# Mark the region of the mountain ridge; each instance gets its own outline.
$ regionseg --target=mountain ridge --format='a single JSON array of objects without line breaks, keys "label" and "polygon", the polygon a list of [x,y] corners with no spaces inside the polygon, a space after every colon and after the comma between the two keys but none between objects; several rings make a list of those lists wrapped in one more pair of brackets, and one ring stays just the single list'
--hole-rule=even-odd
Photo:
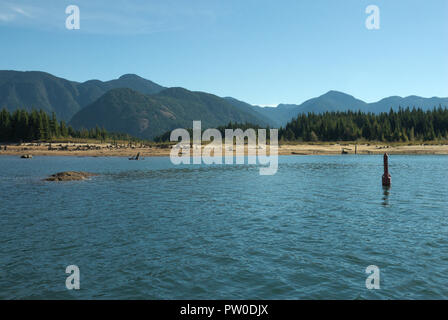
[{"label": "mountain ridge", "polygon": [[159,92],[166,88],[151,81],[132,74],[127,74],[113,80],[105,81],[94,79],[83,82],[78,82],[69,80],[41,71],[26,71],[0,70],[0,109],[5,108],[11,111],[19,108],[28,110],[35,109],[42,109],[48,113],[55,112],[59,119],[68,121],[77,112],[100,97],[108,91],[116,88],[127,87],[146,94],[151,94]]},{"label": "mountain ridge", "polygon": [[[359,111],[377,113],[384,112],[401,107],[414,107],[426,110],[442,105],[448,107],[448,98],[432,97],[428,98],[412,95],[406,97],[392,96],[373,102],[367,103],[349,94],[335,90],[331,90],[319,96],[307,100],[300,104],[280,104],[276,107],[267,108],[250,104],[232,97],[220,97],[206,92],[190,91],[181,87],[165,87],[134,74],[124,74],[118,78],[107,81],[93,79],[82,82],[71,81],[42,71],[26,71],[0,70],[0,108],[6,108],[11,111],[18,109],[42,109],[48,113],[55,112],[59,119],[69,121],[76,127],[92,127],[105,124],[102,118],[110,120],[108,130],[117,131],[116,127],[128,130],[141,137],[150,137],[163,128],[169,130],[174,126],[182,126],[191,127],[191,120],[202,120],[206,126],[218,126],[233,121],[248,122],[259,126],[281,127],[302,113],[321,113],[329,111]],[[130,118],[121,113],[115,114],[116,120],[109,119],[109,114],[105,104],[109,102],[116,112],[118,102],[129,106]],[[87,109],[94,113],[90,114],[83,110],[92,105],[95,107]],[[132,91],[114,91],[113,90],[128,88]],[[127,125],[121,126],[118,121],[125,121]],[[113,92],[103,99],[102,98],[111,91]],[[151,126],[150,130],[145,126]]]},{"label": "mountain ridge", "polygon": [[[98,125],[110,131],[127,133],[140,138],[151,139],[168,131],[178,128],[191,128],[193,120],[201,120],[203,129],[224,125],[230,122],[242,123],[247,122],[253,123],[255,119],[251,113],[238,109],[224,99],[212,94],[196,91],[192,91],[182,88],[167,88],[156,94],[146,95],[128,88],[117,88],[109,91],[94,102],[74,115],[70,123],[74,128],[93,128]],[[264,127],[269,124],[263,123]]]},{"label": "mountain ridge", "polygon": [[428,98],[412,95],[406,97],[394,96],[386,97],[375,102],[367,103],[349,94],[334,90],[331,90],[321,96],[309,99],[300,104],[280,104],[275,108],[263,108],[259,107],[257,110],[264,115],[269,116],[272,120],[277,122],[279,126],[283,126],[289,121],[303,113],[321,113],[335,111],[358,111],[375,113],[388,112],[391,108],[396,111],[400,107],[404,108],[408,107],[413,108],[413,107],[420,108],[425,111],[439,106],[448,107],[448,97],[434,97]]}]

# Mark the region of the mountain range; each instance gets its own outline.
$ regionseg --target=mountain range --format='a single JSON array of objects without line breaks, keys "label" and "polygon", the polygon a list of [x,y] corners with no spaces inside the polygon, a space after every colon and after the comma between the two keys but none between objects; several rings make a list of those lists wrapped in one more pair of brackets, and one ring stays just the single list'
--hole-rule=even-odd
[{"label": "mountain range", "polygon": [[58,118],[67,121],[71,119],[73,115],[99,98],[104,94],[110,90],[118,88],[130,88],[144,94],[153,94],[164,90],[165,88],[153,82],[131,74],[124,75],[117,79],[105,82],[98,80],[90,80],[82,83],[71,81],[43,72],[34,71],[26,72],[22,72],[5,70],[0,72],[0,108],[6,108],[10,110],[21,108],[29,110],[33,108],[40,109],[50,113],[55,112]]},{"label": "mountain range", "polygon": [[74,128],[104,126],[108,131],[125,132],[135,136],[150,139],[175,128],[191,128],[193,120],[201,120],[203,128],[216,127],[231,122],[243,123],[247,122],[268,125],[268,120],[264,121],[261,115],[257,115],[254,111],[238,109],[220,97],[207,93],[190,91],[183,88],[169,88],[152,95],[146,95],[128,88],[112,89],[94,102],[74,115],[70,123]]},{"label": "mountain range", "polygon": [[42,109],[49,113],[54,112],[58,118],[69,122],[74,128],[91,128],[97,126],[103,127],[110,131],[127,133],[139,137],[149,139],[178,127],[191,128],[193,120],[201,120],[203,128],[220,126],[232,122],[246,122],[264,126],[279,127],[284,125],[299,114],[311,112],[318,113],[329,111],[359,111],[377,113],[384,112],[401,107],[414,107],[426,110],[439,106],[448,107],[448,98],[424,98],[416,96],[400,97],[396,96],[388,97],[373,103],[367,103],[352,96],[338,91],[330,91],[318,97],[310,99],[300,104],[279,104],[276,108],[255,106],[231,97],[219,97],[209,93],[192,91],[182,88],[168,88],[133,74],[127,74],[111,81],[90,80],[82,83],[68,80],[43,72],[36,71],[24,72],[4,70],[0,72],[0,109],[5,108],[11,111],[17,109]]}]

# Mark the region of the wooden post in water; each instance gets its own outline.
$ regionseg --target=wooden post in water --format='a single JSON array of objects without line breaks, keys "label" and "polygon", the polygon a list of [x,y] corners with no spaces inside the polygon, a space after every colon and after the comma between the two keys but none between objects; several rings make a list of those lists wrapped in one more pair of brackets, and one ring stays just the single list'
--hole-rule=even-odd
[{"label": "wooden post in water", "polygon": [[390,187],[391,185],[391,175],[389,174],[388,167],[388,155],[386,152],[384,155],[384,173],[382,177],[382,185],[386,187]]}]

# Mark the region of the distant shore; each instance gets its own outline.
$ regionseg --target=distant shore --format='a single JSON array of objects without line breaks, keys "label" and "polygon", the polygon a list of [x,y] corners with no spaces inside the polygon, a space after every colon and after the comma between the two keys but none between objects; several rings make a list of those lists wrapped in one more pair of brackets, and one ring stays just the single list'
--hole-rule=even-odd
[{"label": "distant shore", "polygon": [[[68,156],[91,157],[132,157],[139,153],[141,157],[169,156],[171,151],[172,145],[136,146],[121,145],[117,146],[109,144],[61,143],[23,143],[24,144],[6,145],[6,150],[4,150],[4,144],[0,144],[0,155],[12,155],[21,156],[27,154],[34,156]],[[320,143],[310,144],[302,143],[300,144],[279,144],[278,151],[278,155],[338,155],[343,153],[348,154],[382,154],[386,152],[390,154],[423,154],[448,155],[448,144],[438,144],[392,145],[373,143],[358,144],[328,143]],[[248,148],[246,144],[244,154],[255,155],[262,150],[254,148]],[[232,147],[223,145],[222,155],[227,151],[232,150]],[[269,155],[269,146],[266,151]],[[192,147],[192,149],[199,147]]]}]

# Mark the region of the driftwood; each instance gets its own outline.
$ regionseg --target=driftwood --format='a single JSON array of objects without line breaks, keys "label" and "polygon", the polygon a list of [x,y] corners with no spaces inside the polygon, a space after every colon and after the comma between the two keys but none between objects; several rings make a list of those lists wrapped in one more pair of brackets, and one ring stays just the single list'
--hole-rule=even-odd
[{"label": "driftwood", "polygon": [[130,159],[128,160],[142,160],[145,158],[141,157],[140,156],[140,151],[136,156],[128,158]]}]

